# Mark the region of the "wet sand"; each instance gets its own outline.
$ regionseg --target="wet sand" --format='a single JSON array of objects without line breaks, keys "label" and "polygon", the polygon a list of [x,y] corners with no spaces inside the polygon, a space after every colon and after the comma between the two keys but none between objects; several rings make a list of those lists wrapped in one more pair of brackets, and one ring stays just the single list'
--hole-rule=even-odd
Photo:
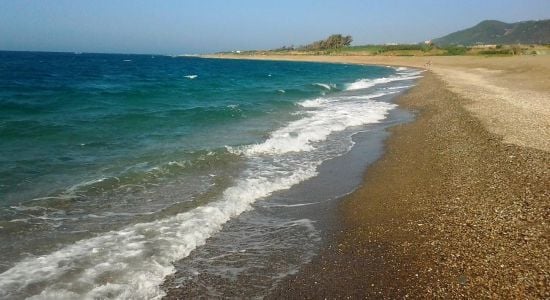
[{"label": "wet sand", "polygon": [[430,69],[416,87],[400,98],[399,104],[417,113],[416,122],[394,127],[383,158],[367,169],[362,187],[342,201],[337,212],[341,226],[335,229],[327,246],[314,261],[286,280],[267,299],[367,298],[382,299],[411,298],[429,299],[433,298],[456,299],[464,298],[543,299],[550,298],[550,109],[550,56],[484,57],[295,56],[222,57],[369,64],[418,67]]},{"label": "wet sand", "polygon": [[504,143],[503,138],[485,129],[482,122],[466,109],[473,102],[450,90],[448,85],[432,73],[426,73],[417,86],[399,100],[402,105],[417,112],[417,121],[394,127],[383,157],[367,170],[364,183],[355,193],[342,200],[339,212],[343,230],[335,232],[331,242],[312,263],[304,267],[301,272],[285,281],[268,299],[329,298],[472,298],[540,299],[550,297],[550,245],[549,241],[550,191],[550,153],[543,150]]}]

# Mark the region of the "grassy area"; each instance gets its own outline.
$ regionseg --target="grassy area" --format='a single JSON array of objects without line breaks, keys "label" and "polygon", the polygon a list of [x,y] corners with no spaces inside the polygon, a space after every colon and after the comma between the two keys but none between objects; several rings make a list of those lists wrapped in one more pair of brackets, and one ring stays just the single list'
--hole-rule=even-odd
[{"label": "grassy area", "polygon": [[481,45],[469,47],[461,46],[454,46],[438,47],[432,44],[398,44],[396,45],[367,45],[351,46],[332,49],[320,50],[299,50],[291,48],[272,50],[259,50],[232,52],[224,52],[221,54],[234,54],[247,56],[254,55],[359,55],[374,56],[378,55],[389,56],[447,56],[460,55],[483,56],[501,56],[524,55],[543,55],[550,54],[550,45]]}]

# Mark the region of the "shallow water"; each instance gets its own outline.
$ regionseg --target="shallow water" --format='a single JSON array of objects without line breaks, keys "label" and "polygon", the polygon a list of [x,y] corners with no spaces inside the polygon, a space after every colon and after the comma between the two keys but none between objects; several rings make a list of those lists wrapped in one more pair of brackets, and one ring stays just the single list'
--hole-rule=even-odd
[{"label": "shallow water", "polygon": [[[416,70],[366,66],[307,63],[220,60],[158,56],[0,52],[0,138],[0,251],[0,297],[28,297],[149,298],[162,296],[164,292],[160,286],[165,277],[178,271],[172,282],[180,286],[201,286],[194,290],[213,296],[223,290],[221,282],[243,282],[248,288],[247,295],[256,295],[255,291],[270,287],[312,257],[322,239],[322,220],[310,215],[324,203],[352,190],[356,186],[333,180],[330,191],[310,199],[312,188],[302,187],[335,175],[324,171],[333,161],[344,161],[362,148],[364,152],[350,160],[357,172],[340,172],[352,177],[379,152],[384,128],[405,117],[398,117],[391,97],[411,86],[419,75]],[[196,278],[219,278],[218,284]],[[370,147],[352,147],[369,140]]]}]

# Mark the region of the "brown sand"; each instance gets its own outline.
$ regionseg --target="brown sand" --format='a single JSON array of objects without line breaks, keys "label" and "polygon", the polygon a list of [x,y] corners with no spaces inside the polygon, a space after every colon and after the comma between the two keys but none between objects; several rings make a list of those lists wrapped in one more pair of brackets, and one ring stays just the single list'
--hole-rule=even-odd
[{"label": "brown sand", "polygon": [[430,69],[448,84],[448,88],[471,100],[465,107],[479,118],[488,130],[503,137],[505,142],[550,151],[550,55],[534,56],[498,57],[462,56],[412,57],[384,56],[315,56],[289,55],[263,56],[223,55],[214,57],[248,59],[268,59],[298,61],[308,61],[406,66],[425,68],[427,61],[431,62]]},{"label": "brown sand", "polygon": [[548,242],[550,155],[544,151],[502,143],[499,137],[485,130],[478,120],[462,107],[470,102],[448,90],[443,82],[432,74],[426,74],[417,87],[401,98],[399,103],[421,113],[415,122],[394,128],[384,157],[367,170],[364,186],[343,201],[340,212],[343,228],[315,261],[308,265],[297,275],[284,282],[269,298],[439,298],[485,298],[532,299],[549,297],[550,246]]},{"label": "brown sand", "polygon": [[550,199],[549,94],[550,57],[479,58],[469,57],[402,58],[398,57],[314,57],[259,57],[265,59],[324,61],[422,67],[428,59],[432,60],[432,72],[427,72],[419,84],[399,100],[402,105],[418,112],[416,122],[393,128],[384,157],[368,169],[363,186],[342,201],[339,212],[342,229],[335,233],[328,245],[314,261],[306,266],[296,275],[284,281],[267,299],[333,298],[445,298],[550,299],[550,293]]}]

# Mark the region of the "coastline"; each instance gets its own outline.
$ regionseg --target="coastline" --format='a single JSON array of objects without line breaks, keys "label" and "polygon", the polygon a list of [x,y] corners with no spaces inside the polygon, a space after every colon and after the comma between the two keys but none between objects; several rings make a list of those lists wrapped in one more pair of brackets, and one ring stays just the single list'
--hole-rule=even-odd
[{"label": "coastline", "polygon": [[382,158],[367,169],[365,180],[360,188],[342,201],[338,212],[343,229],[335,233],[332,241],[313,262],[279,286],[269,299],[326,298],[468,298],[545,298],[549,296],[549,252],[546,217],[548,213],[548,183],[550,179],[546,169],[550,162],[550,153],[540,150],[502,143],[502,139],[484,129],[480,122],[462,107],[469,101],[448,90],[443,82],[429,72],[417,86],[399,100],[404,107],[420,112],[415,122],[394,127],[386,145],[386,151]]},{"label": "coastline", "polygon": [[446,83],[447,88],[470,100],[462,106],[481,121],[483,126],[492,133],[503,137],[504,142],[538,149],[550,152],[550,93],[550,78],[546,75],[550,73],[550,55],[501,57],[463,56],[357,56],[260,55],[256,56],[233,55],[203,55],[204,58],[298,61],[355,64],[374,65],[403,66],[424,69],[428,68]]},{"label": "coastline", "polygon": [[[419,113],[415,122],[393,128],[382,158],[367,169],[363,184],[356,192],[344,198],[339,207],[339,219],[343,229],[335,233],[329,244],[314,261],[286,280],[267,298],[406,298],[549,298],[550,247],[548,242],[549,188],[550,177],[547,168],[550,163],[548,99],[550,84],[544,75],[550,68],[549,57],[541,57],[485,58],[458,57],[433,58],[433,67],[417,85],[399,100],[400,104]],[[251,59],[296,60],[391,65],[419,67],[429,58],[365,57],[326,57],[255,57]]]},{"label": "coastline", "polygon": [[[412,121],[413,114],[403,109],[397,108],[389,113],[386,119],[378,123],[369,124],[365,129],[354,133],[350,136],[354,144],[345,154],[326,160],[319,166],[317,175],[294,186],[287,190],[277,192],[256,204],[254,209],[229,221],[219,233],[209,239],[208,243],[192,253],[189,257],[175,264],[177,272],[164,280],[163,287],[167,294],[163,299],[192,299],[206,297],[238,298],[245,294],[247,298],[263,298],[268,291],[275,290],[280,282],[299,271],[302,265],[309,263],[324,246],[331,232],[339,226],[338,216],[334,212],[338,210],[339,200],[355,191],[362,183],[364,170],[383,155],[384,142],[390,134],[389,128]],[[264,222],[273,222],[274,218],[267,215],[265,209],[278,210],[279,217],[294,221],[280,228],[294,228],[292,236],[272,236],[264,229],[261,236],[268,236],[269,242],[265,243],[267,255],[255,258],[253,253],[259,253],[261,249],[257,246],[257,238],[250,232],[244,235],[253,235],[251,240],[241,237],[237,233],[240,226],[256,219],[256,224],[248,226],[256,228]],[[181,278],[193,278],[189,274],[189,270],[201,270],[196,264],[196,260],[205,264],[222,266],[221,272],[202,272],[193,280],[189,280],[182,284]],[[224,245],[234,244],[242,245],[244,251],[249,247],[250,251],[246,251],[246,263],[233,256]],[[239,277],[232,278],[224,274],[228,267],[237,267],[243,270],[247,268],[255,268],[257,273],[247,274],[244,270]],[[276,249],[289,244],[286,239],[296,240],[302,237],[300,245],[280,250]],[[398,95],[391,94],[378,98],[381,102],[395,103]],[[302,223],[315,225],[309,231],[296,230],[296,225]],[[296,264],[297,255],[303,257]],[[209,256],[204,253],[216,253]],[[304,238],[304,232],[309,238]],[[198,260],[203,255],[207,256]]]}]

